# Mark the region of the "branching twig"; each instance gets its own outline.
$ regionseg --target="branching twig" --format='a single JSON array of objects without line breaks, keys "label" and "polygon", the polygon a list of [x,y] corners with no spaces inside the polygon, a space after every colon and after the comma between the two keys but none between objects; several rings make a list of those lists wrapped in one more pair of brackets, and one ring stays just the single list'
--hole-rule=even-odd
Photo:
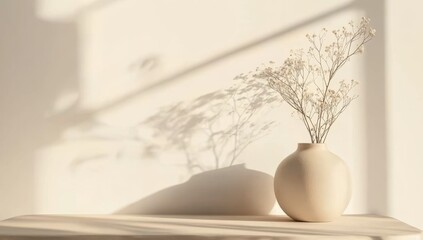
[{"label": "branching twig", "polygon": [[304,54],[303,50],[291,51],[290,57],[286,59],[282,66],[274,67],[267,67],[258,71],[254,76],[258,78],[267,80],[269,86],[279,94],[285,102],[298,112],[309,134],[312,143],[324,143],[331,128],[340,115],[357,96],[350,96],[351,91],[358,83],[352,79],[349,84],[342,80],[334,88],[334,78],[339,69],[353,56],[363,52],[364,45],[372,39],[375,35],[375,30],[370,27],[368,18],[362,18],[360,24],[355,26],[353,22],[349,23],[350,27],[332,31],[334,39],[332,43],[325,45],[324,42],[328,31],[324,28],[320,34],[306,35],[311,45],[308,52]]}]

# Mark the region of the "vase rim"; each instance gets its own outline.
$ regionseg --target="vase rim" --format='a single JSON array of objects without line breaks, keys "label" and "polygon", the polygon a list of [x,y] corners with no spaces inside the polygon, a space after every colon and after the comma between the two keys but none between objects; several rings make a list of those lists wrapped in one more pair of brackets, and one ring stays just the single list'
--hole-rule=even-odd
[{"label": "vase rim", "polygon": [[297,144],[300,145],[326,145],[326,143],[313,143],[303,142],[305,143],[301,142]]},{"label": "vase rim", "polygon": [[316,149],[326,149],[327,147],[325,143],[298,143],[298,150],[311,149],[311,148]]}]

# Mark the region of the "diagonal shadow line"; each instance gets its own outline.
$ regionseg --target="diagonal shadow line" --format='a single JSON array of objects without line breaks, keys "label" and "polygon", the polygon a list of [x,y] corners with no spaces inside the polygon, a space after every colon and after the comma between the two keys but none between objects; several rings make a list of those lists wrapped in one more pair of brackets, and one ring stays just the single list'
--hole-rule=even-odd
[{"label": "diagonal shadow line", "polygon": [[[116,2],[120,2],[116,0],[96,0],[83,6],[77,10],[76,15],[78,17],[85,14],[89,13],[93,11],[97,11],[109,6],[110,5],[115,3]],[[119,1],[121,2],[123,0]]]},{"label": "diagonal shadow line", "polygon": [[158,80],[157,82],[120,98],[104,106],[102,106],[94,110],[88,110],[80,112],[74,112],[66,116],[57,116],[57,118],[61,119],[71,125],[75,125],[80,122],[82,122],[89,118],[93,117],[95,113],[107,110],[115,107],[138,96],[143,93],[171,83],[180,78],[190,74],[222,60],[230,57],[252,48],[257,47],[262,44],[270,41],[276,38],[287,34],[310,24],[328,17],[345,10],[357,7],[356,0],[348,3],[308,19],[261,38],[250,42],[226,52],[222,53],[186,68],[183,70],[171,75]]}]

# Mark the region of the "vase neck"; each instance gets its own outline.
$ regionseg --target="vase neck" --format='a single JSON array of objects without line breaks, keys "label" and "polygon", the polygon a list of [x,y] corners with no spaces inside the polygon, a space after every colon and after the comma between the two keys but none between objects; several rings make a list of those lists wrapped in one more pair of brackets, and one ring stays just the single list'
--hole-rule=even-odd
[{"label": "vase neck", "polygon": [[303,150],[312,149],[316,149],[316,150],[318,149],[325,150],[327,149],[326,144],[322,143],[298,143],[298,147],[297,150]]}]

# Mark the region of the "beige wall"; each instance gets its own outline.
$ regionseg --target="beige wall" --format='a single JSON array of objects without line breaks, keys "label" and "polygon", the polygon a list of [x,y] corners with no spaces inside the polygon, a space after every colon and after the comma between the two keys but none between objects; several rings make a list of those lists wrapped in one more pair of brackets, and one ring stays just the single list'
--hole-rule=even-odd
[{"label": "beige wall", "polygon": [[388,88],[387,95],[388,116],[389,162],[389,193],[390,213],[400,219],[406,219],[411,224],[423,228],[423,205],[423,176],[422,172],[423,164],[420,146],[423,129],[422,125],[423,119],[422,107],[423,99],[423,74],[421,70],[421,62],[419,58],[423,52],[423,31],[419,20],[423,3],[419,1],[388,1],[387,15],[391,17],[387,18],[387,84]]},{"label": "beige wall", "polygon": [[[183,100],[187,107],[203,114],[201,118],[210,119],[212,108],[195,108],[194,99],[210,92],[228,88],[237,74],[247,72],[264,62],[284,59],[291,48],[304,47],[307,43],[304,34],[324,28],[338,27],[352,19],[367,15],[373,19],[379,34],[369,46],[367,54],[352,61],[338,76],[360,80],[359,98],[336,124],[328,141],[330,148],[345,159],[352,171],[354,187],[353,198],[347,213],[373,212],[391,215],[423,228],[423,218],[416,214],[422,187],[419,174],[418,135],[416,130],[422,130],[417,120],[422,116],[417,110],[420,86],[415,85],[419,75],[414,48],[418,47],[418,38],[412,36],[411,28],[402,28],[404,17],[413,13],[413,3],[405,6],[393,1],[386,3],[386,11],[382,1],[322,1],[317,4],[313,1],[143,1],[129,0],[57,1],[8,0],[0,2],[0,30],[6,35],[0,39],[0,96],[1,100],[0,139],[0,218],[32,213],[110,213],[163,189],[183,182],[199,171],[190,172],[186,157],[177,142],[159,142],[156,151],[150,143],[154,132],[145,121],[165,107]],[[308,141],[305,131],[297,119],[292,118],[290,109],[282,105],[260,118],[262,122],[278,120],[269,134],[248,146],[238,159],[238,163],[245,163],[247,168],[261,171],[271,175],[282,158],[294,150],[297,142]],[[194,152],[202,165],[211,168],[216,162],[208,147],[193,144],[188,150]],[[187,114],[179,113],[168,120],[183,119]],[[205,141],[195,133],[196,144]],[[223,127],[231,122],[223,117]],[[282,212],[275,206],[273,213]],[[408,104],[407,97],[416,104]],[[406,190],[405,185],[415,186]]]}]

